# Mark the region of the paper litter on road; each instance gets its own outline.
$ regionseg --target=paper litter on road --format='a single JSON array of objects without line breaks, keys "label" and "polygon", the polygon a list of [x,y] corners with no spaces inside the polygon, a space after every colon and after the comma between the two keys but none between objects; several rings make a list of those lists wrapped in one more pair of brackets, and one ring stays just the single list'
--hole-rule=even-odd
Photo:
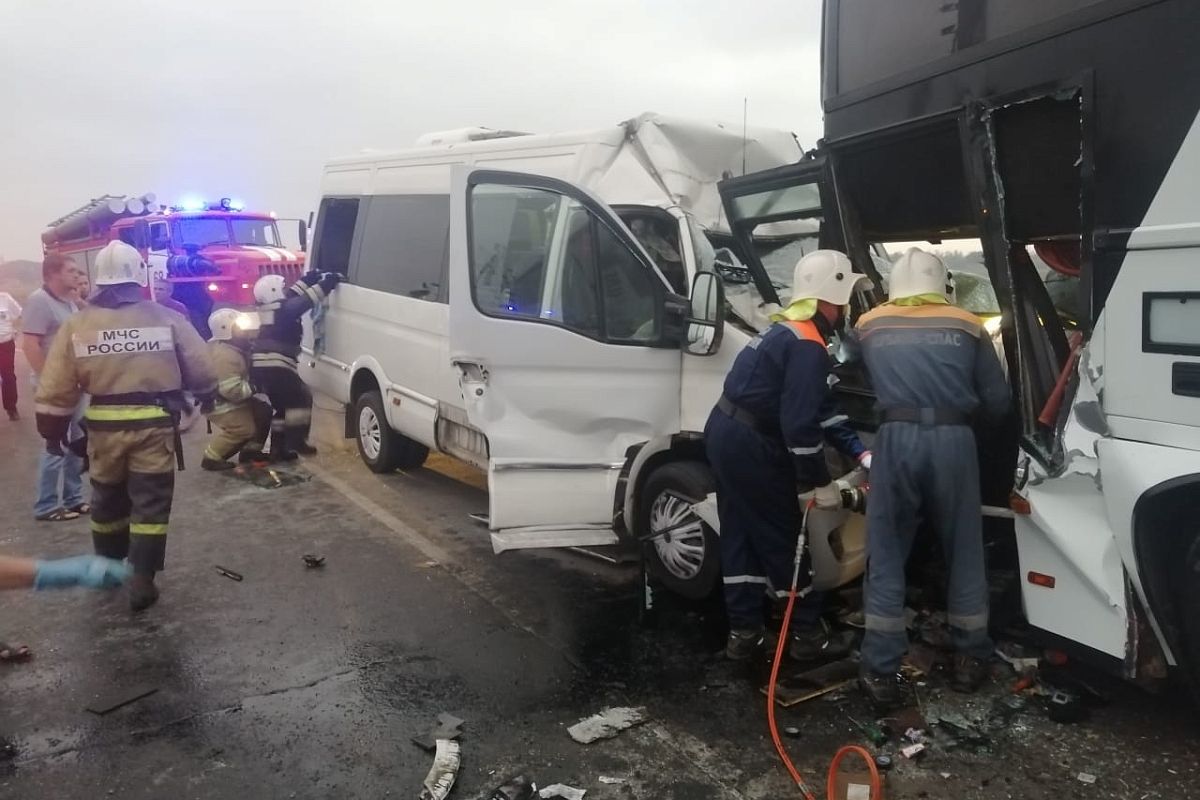
[{"label": "paper litter on road", "polygon": [[587,790],[583,790],[558,783],[545,787],[539,791],[539,797],[544,798],[561,798],[564,800],[583,800]]},{"label": "paper litter on road", "polygon": [[629,728],[646,722],[648,718],[645,707],[618,707],[604,709],[597,714],[584,719],[567,729],[572,739],[581,744],[589,744],[598,740],[612,737]]},{"label": "paper litter on road", "polygon": [[1077,776],[1077,780],[1086,784],[1095,784],[1097,781],[1097,777],[1091,773],[1081,772]]},{"label": "paper litter on road", "polygon": [[446,739],[438,739],[436,743],[436,750],[433,763],[423,783],[423,790],[420,795],[421,800],[445,800],[453,786],[461,763],[461,750],[458,742]]},{"label": "paper litter on road", "polygon": [[601,784],[612,785],[621,785],[625,783],[625,779],[621,778],[606,776],[601,775],[598,779]]}]

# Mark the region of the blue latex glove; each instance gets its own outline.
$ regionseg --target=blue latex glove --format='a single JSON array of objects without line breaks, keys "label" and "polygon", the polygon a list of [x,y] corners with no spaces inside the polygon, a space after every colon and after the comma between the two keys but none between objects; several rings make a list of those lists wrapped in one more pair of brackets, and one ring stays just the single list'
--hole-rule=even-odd
[{"label": "blue latex glove", "polygon": [[131,574],[131,567],[123,562],[94,555],[82,555],[56,560],[35,562],[34,588],[38,590],[53,588],[65,588],[79,586],[98,589],[120,586]]}]

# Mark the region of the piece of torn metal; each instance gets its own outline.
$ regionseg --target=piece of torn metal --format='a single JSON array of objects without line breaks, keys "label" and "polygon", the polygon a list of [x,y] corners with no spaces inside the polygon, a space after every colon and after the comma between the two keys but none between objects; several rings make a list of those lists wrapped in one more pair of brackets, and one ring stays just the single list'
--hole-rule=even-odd
[{"label": "piece of torn metal", "polygon": [[583,800],[588,790],[580,789],[559,783],[557,783],[541,789],[538,794],[542,798],[561,798],[564,800]]},{"label": "piece of torn metal", "polygon": [[626,729],[642,724],[648,720],[646,707],[610,707],[569,727],[568,732],[572,739],[581,744],[589,744],[598,740],[614,737]]},{"label": "piece of torn metal", "polygon": [[[778,681],[775,693],[775,700],[778,705],[787,708],[835,691],[853,683],[858,678],[859,666],[851,657],[804,671],[784,676]],[[761,692],[767,695],[767,687],[761,687]]]},{"label": "piece of torn metal", "polygon": [[449,794],[454,784],[461,765],[461,749],[458,742],[448,739],[439,739],[436,743],[436,750],[433,763],[423,783],[423,789],[420,795],[420,800],[444,800]]}]

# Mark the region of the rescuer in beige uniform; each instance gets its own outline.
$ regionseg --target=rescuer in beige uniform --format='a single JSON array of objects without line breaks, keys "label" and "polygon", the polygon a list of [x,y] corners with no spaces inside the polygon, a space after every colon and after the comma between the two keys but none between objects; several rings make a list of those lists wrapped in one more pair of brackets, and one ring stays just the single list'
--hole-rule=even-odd
[{"label": "rescuer in beige uniform", "polygon": [[166,535],[172,502],[176,464],[183,468],[176,426],[185,390],[193,392],[206,406],[216,386],[215,372],[204,342],[186,319],[145,297],[149,270],[136,248],[114,240],[96,256],[96,292],[87,308],[63,323],[49,351],[36,394],[37,427],[51,453],[59,450],[82,392],[92,396],[84,418],[89,435],[88,450],[93,491],[91,525],[96,554],[112,558],[129,558],[134,574],[130,584],[130,606],[136,612],[151,606],[159,596],[153,576],[164,567]]},{"label": "rescuer in beige uniform", "polygon": [[252,320],[234,309],[224,308],[216,310],[207,320],[213,336],[208,345],[218,380],[214,408],[209,414],[212,435],[205,450],[201,465],[204,470],[219,471],[236,467],[228,459],[237,453],[242,464],[264,459],[263,446],[270,431],[273,409],[269,403],[255,397],[250,381],[250,342],[245,325]]}]

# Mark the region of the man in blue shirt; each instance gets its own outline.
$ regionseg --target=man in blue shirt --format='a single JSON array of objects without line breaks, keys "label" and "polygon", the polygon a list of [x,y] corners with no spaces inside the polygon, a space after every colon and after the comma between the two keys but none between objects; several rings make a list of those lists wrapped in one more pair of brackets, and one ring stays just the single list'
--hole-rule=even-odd
[{"label": "man in blue shirt", "polygon": [[[812,490],[817,508],[840,509],[841,493],[831,479],[824,452],[826,443],[869,468],[870,456],[846,419],[836,410],[829,388],[831,365],[827,342],[840,322],[856,286],[867,278],[854,272],[847,256],[834,250],[818,250],[800,259],[795,269],[792,300],[772,325],[738,355],[724,383],[723,394],[709,418],[705,432],[707,455],[716,479],[725,601],[731,628],[725,654],[734,661],[750,658],[764,641],[764,596],[776,600],[788,597],[802,515],[798,492]],[[794,613],[788,655],[797,660],[840,656],[849,651],[850,637],[833,635],[822,619],[823,597],[816,592],[806,595]],[[807,585],[807,570],[802,570],[803,586]]]},{"label": "man in blue shirt", "polygon": [[[71,257],[51,252],[43,259],[43,286],[30,295],[23,310],[22,349],[36,377],[41,373],[54,336],[63,323],[78,310],[72,298],[82,276]],[[44,451],[40,454],[38,468],[38,487],[34,510],[35,518],[40,521],[66,521],[90,512],[90,506],[84,501],[82,479],[83,459],[66,449],[60,455]]]}]

